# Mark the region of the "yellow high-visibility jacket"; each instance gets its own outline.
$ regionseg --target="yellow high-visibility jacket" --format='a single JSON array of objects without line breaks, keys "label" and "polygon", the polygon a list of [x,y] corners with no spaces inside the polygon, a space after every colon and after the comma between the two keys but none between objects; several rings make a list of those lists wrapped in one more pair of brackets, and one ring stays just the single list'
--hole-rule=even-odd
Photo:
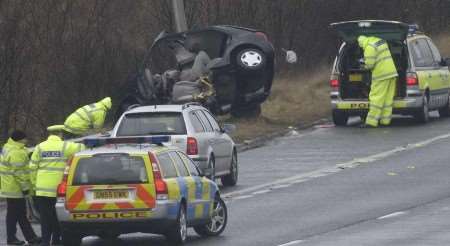
[{"label": "yellow high-visibility jacket", "polygon": [[78,109],[67,118],[64,123],[65,130],[74,134],[81,135],[85,134],[88,130],[93,129],[98,129],[102,127],[104,123],[107,111],[111,108],[112,104],[110,96],[96,103],[86,105]]},{"label": "yellow high-visibility jacket", "polygon": [[365,68],[372,71],[372,81],[383,80],[399,76],[398,75],[392,56],[386,41],[377,37],[372,37],[360,36],[358,39],[359,46],[364,50],[364,54]]},{"label": "yellow high-visibility jacket", "polygon": [[59,137],[55,135],[50,135],[47,140],[37,145],[32,155],[30,163],[31,175],[31,180],[36,196],[56,197],[56,191],[58,186],[62,180],[66,166],[67,160],[75,153],[85,149],[85,145],[68,141],[64,141]]},{"label": "yellow high-visibility jacket", "polygon": [[23,143],[14,141],[13,139],[9,138],[7,142],[3,147],[2,151],[2,155],[0,164],[1,186],[1,191],[0,196],[7,198],[24,198],[23,191],[29,191],[31,187],[29,173],[30,175],[30,171],[28,165],[29,159],[28,155],[28,151]]}]

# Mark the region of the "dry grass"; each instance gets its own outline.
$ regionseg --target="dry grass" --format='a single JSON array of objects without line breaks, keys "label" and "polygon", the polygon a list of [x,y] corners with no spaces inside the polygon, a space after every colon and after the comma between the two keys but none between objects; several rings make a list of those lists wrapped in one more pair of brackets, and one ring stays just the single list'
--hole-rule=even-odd
[{"label": "dry grass", "polygon": [[289,78],[276,79],[273,84],[271,95],[267,101],[262,106],[262,114],[259,118],[253,119],[240,119],[224,118],[221,120],[236,124],[238,130],[232,135],[238,143],[249,139],[266,134],[276,132],[291,126],[310,123],[328,115],[330,111],[330,102],[328,92],[329,67],[322,67],[316,73]]}]

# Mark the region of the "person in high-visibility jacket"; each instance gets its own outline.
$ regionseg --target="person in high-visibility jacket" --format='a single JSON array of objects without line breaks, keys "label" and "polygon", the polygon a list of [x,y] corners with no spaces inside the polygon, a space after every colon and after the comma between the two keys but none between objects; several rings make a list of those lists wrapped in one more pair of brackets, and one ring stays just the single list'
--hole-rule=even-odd
[{"label": "person in high-visibility jacket", "polygon": [[112,105],[111,98],[107,97],[100,101],[92,104],[86,105],[76,110],[75,112],[68,116],[64,123],[65,129],[68,132],[76,136],[85,135],[90,129],[99,129],[103,127],[107,111],[111,109]]},{"label": "person in high-visibility jacket", "polygon": [[0,193],[2,197],[6,198],[7,211],[6,214],[6,219],[7,245],[22,245],[26,243],[16,238],[17,229],[16,225],[19,224],[26,241],[30,244],[40,243],[40,239],[35,233],[31,225],[26,216],[26,204],[25,197],[29,194],[31,187],[29,175],[28,161],[29,163],[28,151],[25,146],[27,141],[26,135],[22,130],[14,130],[7,142],[3,147],[1,157],[0,170],[1,180]]},{"label": "person in high-visibility jacket", "polygon": [[36,202],[41,218],[42,245],[49,245],[51,240],[53,244],[60,244],[61,240],[61,233],[58,222],[55,208],[57,193],[57,186],[61,183],[66,167],[68,159],[74,154],[86,148],[83,144],[63,140],[64,130],[64,125],[55,125],[47,128],[50,134],[47,140],[37,145],[31,157],[30,165],[31,173],[31,182],[34,188]]},{"label": "person in high-visibility jacket", "polygon": [[377,37],[358,36],[358,45],[364,50],[364,68],[370,70],[372,75],[371,84],[371,88],[369,96],[369,111],[366,119],[365,126],[372,127],[377,127],[379,123],[380,125],[388,125],[391,123],[392,109],[396,88],[396,83],[398,75],[397,70],[388,45],[386,41]]}]

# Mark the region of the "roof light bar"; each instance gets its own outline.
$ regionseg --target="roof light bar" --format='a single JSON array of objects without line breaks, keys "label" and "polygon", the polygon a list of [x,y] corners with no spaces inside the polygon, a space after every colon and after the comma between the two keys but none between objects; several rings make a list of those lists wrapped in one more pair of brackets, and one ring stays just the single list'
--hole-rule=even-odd
[{"label": "roof light bar", "polygon": [[165,142],[169,142],[171,138],[169,137],[171,136],[152,136],[148,137],[129,137],[107,138],[87,138],[83,140],[83,143],[89,148],[97,147],[109,144],[154,144],[161,145]]}]

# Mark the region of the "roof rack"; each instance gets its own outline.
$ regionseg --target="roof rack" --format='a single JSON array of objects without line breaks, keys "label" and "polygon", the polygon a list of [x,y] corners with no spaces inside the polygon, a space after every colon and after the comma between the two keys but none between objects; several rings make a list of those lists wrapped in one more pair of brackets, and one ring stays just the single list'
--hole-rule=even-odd
[{"label": "roof rack", "polygon": [[191,106],[202,106],[202,104],[198,102],[190,102],[183,104],[182,108],[183,110]]},{"label": "roof rack", "polygon": [[83,143],[84,143],[86,147],[91,148],[98,147],[110,144],[115,144],[113,145],[122,144],[154,144],[162,146],[164,142],[169,142],[171,138],[170,136],[151,136],[147,137],[122,137],[100,138],[87,138],[83,139]]}]

